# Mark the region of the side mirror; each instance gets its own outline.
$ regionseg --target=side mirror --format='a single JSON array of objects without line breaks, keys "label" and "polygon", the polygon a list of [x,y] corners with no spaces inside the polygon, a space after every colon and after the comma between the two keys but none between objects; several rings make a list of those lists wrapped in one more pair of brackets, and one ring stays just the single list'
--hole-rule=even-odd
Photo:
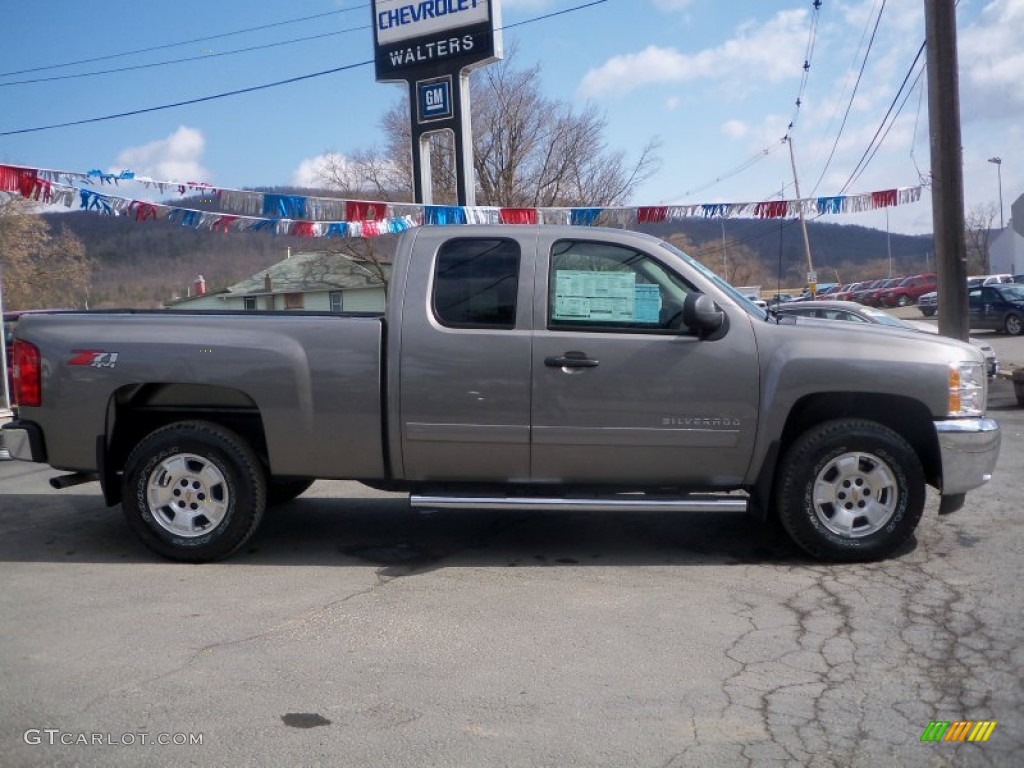
[{"label": "side mirror", "polygon": [[696,330],[701,338],[709,336],[723,327],[725,320],[725,314],[708,295],[698,292],[692,292],[686,296],[683,307],[683,320],[688,327]]}]

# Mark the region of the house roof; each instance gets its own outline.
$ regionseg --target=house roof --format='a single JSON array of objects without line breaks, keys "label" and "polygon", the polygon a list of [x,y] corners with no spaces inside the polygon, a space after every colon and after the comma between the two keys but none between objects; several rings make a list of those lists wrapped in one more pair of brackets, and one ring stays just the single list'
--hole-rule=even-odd
[{"label": "house roof", "polygon": [[[342,255],[324,252],[306,252],[296,254],[263,270],[229,287],[226,292],[231,295],[258,295],[367,288],[383,285],[374,266],[362,264]],[[390,275],[391,264],[383,264],[384,275]],[[268,291],[266,279],[269,275],[271,285]]]}]

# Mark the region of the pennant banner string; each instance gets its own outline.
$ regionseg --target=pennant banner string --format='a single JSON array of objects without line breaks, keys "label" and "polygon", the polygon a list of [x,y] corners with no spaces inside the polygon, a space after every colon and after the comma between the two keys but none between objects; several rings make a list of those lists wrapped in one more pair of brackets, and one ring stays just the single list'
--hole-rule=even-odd
[{"label": "pennant banner string", "polygon": [[[687,219],[761,218],[771,219],[830,214],[851,214],[919,202],[922,186],[875,191],[864,194],[753,202],[692,204],[675,206],[510,208],[489,206],[448,206],[361,200],[261,192],[216,187],[205,182],[156,180],[125,170],[115,174],[92,169],[85,173],[0,164],[0,189],[38,202],[72,207],[77,199],[80,209],[141,221],[164,220],[190,228],[224,232],[256,231],[307,237],[370,237],[397,233],[419,225],[505,224],[549,224],[626,227],[634,223],[672,222]],[[166,194],[169,189],[183,195],[195,192],[217,204],[220,211],[198,210],[97,192],[95,184],[118,186],[123,182],[137,182]]]}]

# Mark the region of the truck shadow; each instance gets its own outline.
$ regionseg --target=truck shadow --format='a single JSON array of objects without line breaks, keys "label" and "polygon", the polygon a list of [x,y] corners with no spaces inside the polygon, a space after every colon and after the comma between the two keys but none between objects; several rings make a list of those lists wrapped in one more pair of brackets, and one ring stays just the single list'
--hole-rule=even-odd
[{"label": "truck shadow", "polygon": [[[698,565],[807,564],[815,562],[795,547],[777,524],[759,522],[742,513],[586,513],[534,511],[465,511],[413,512],[402,498],[321,498],[306,496],[269,510],[251,543],[224,562],[229,565],[329,565],[376,568],[380,577],[391,578],[454,567],[690,566]],[[107,509],[98,497],[64,496],[60,507],[38,515],[12,513],[16,509],[30,509],[35,496],[6,497],[0,507],[0,562],[111,563],[167,563],[144,547],[127,528],[119,508]],[[903,551],[912,551],[917,544],[912,538]]]}]

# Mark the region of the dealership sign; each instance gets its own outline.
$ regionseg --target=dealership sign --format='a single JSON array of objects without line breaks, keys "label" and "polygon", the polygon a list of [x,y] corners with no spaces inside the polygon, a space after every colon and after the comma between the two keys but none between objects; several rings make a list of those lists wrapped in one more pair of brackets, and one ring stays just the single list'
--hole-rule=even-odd
[{"label": "dealership sign", "polygon": [[371,5],[373,16],[376,79],[380,82],[406,82],[409,94],[415,203],[431,204],[432,191],[430,172],[430,135],[444,131],[454,135],[456,185],[459,205],[474,205],[473,160],[468,78],[471,70],[502,58],[500,14],[500,0],[374,0]]},{"label": "dealership sign", "polygon": [[501,57],[500,32],[497,28],[498,4],[495,0],[376,0],[372,3],[374,22],[376,77],[378,81],[409,80],[408,73],[422,71],[424,67],[444,66],[447,70],[453,64],[459,69],[491,62]]}]

